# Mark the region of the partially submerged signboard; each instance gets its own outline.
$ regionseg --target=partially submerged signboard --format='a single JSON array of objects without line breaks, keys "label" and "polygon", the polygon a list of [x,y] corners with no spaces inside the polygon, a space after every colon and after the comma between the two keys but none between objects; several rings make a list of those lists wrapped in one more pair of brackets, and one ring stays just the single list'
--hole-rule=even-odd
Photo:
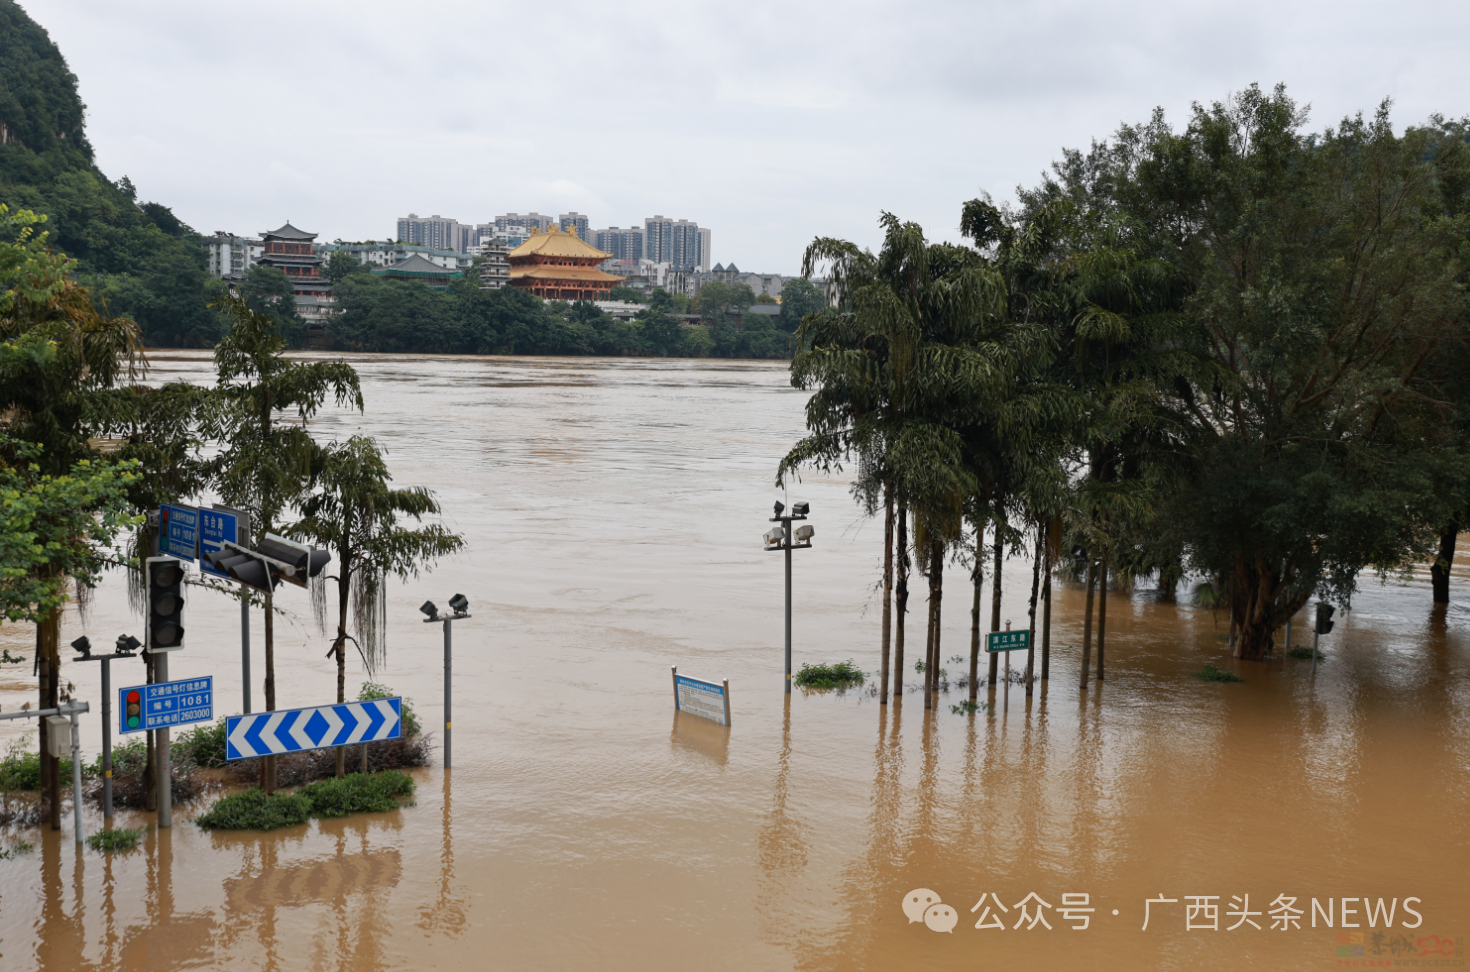
[{"label": "partially submerged signboard", "polygon": [[678,674],[676,665],[671,667],[676,707],[678,711],[708,719],[720,725],[730,726],[730,713],[728,679],[718,682],[712,682]]}]

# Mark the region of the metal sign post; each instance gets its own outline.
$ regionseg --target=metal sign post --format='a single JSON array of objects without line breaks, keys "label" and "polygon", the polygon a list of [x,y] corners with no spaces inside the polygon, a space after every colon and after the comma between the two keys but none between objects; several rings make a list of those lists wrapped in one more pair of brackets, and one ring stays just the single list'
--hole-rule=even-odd
[{"label": "metal sign post", "polygon": [[140,657],[134,653],[141,643],[135,638],[125,635],[117,639],[115,652],[104,655],[92,655],[90,641],[84,636],[71,644],[79,652],[76,661],[100,661],[102,669],[102,721],[103,743],[102,761],[103,771],[103,811],[105,820],[113,817],[113,787],[110,662],[114,659],[128,659]]},{"label": "metal sign post", "polygon": [[25,718],[70,717],[70,741],[69,746],[73,767],[74,828],[76,844],[82,845],[85,835],[82,816],[81,765],[79,739],[79,715],[90,711],[88,703],[74,700],[52,709],[25,710],[9,713],[0,712],[0,720]]},{"label": "metal sign post", "polygon": [[[249,513],[215,505],[209,509],[200,511],[199,547],[201,572],[230,580],[228,573],[218,569],[209,558],[209,554],[227,550],[226,543],[244,545],[248,542],[249,524]],[[247,714],[252,712],[251,695],[249,597],[247,588],[242,584],[240,588],[241,598],[241,639],[242,711]]]}]

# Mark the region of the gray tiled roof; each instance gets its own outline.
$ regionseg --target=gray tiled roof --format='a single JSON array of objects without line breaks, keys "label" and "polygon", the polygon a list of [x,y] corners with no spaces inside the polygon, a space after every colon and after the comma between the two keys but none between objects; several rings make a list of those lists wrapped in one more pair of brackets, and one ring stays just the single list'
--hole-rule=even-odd
[{"label": "gray tiled roof", "polygon": [[319,234],[307,233],[296,228],[288,222],[279,229],[262,233],[262,237],[272,237],[283,239],[309,241],[314,239]]}]

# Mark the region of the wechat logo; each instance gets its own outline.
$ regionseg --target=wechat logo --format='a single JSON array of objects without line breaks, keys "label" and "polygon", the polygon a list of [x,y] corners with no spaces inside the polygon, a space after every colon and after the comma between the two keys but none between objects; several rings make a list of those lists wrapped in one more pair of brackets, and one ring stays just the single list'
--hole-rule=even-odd
[{"label": "wechat logo", "polygon": [[931,931],[952,933],[958,921],[958,915],[952,907],[943,903],[937,893],[929,889],[921,888],[909,892],[905,895],[902,904],[903,910],[910,923],[922,921]]}]

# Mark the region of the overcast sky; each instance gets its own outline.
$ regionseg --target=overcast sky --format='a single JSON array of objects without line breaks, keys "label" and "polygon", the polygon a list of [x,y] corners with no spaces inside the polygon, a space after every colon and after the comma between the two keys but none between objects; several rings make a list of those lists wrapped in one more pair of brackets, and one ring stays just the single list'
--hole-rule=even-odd
[{"label": "overcast sky", "polygon": [[98,165],[110,178],[130,175],[142,199],[163,202],[198,230],[255,234],[289,220],[325,240],[386,238],[409,211],[483,223],[504,212],[585,213],[595,226],[628,226],[654,214],[695,220],[713,230],[712,259],[766,272],[795,272],[804,246],[816,235],[835,235],[873,246],[880,209],[919,221],[934,238],[955,238],[961,203],[983,191],[1011,199],[1017,183],[1032,184],[1063,146],[1082,147],[1160,106],[1179,123],[1193,101],[1214,101],[1250,84],[1283,81],[1321,127],[1393,97],[1395,125],[1470,113],[1470,3],[1429,0],[1232,0],[992,2],[652,2],[364,0],[21,0],[59,46],[79,80]]}]

